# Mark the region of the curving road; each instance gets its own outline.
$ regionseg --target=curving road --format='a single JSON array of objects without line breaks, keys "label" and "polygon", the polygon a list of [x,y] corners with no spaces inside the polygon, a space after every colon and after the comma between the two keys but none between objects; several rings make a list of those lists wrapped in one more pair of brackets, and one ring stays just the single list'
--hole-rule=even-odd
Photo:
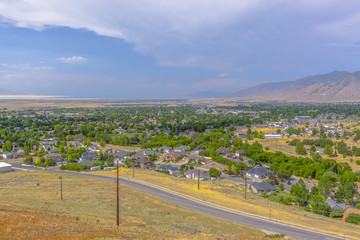
[{"label": "curving road", "polygon": [[[200,202],[165,191],[142,183],[130,181],[125,179],[121,179],[118,181],[122,184],[133,187],[142,191],[150,194],[177,205],[196,211],[239,224],[252,227],[263,230],[276,233],[285,234],[290,237],[298,239],[347,239],[315,232],[308,230],[278,223],[271,221],[249,216],[223,209],[204,203]],[[90,177],[112,181],[117,181],[114,177],[80,173],[76,172],[70,172],[60,171],[63,173]],[[40,170],[39,168],[27,167],[22,166],[13,162],[13,166],[17,168],[15,169]],[[55,169],[49,170],[47,172],[59,173]]]}]

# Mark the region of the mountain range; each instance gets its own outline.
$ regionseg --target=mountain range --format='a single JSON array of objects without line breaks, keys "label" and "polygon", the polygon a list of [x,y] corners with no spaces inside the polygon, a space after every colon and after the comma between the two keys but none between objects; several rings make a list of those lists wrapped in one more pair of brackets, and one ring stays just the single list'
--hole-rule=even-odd
[{"label": "mountain range", "polygon": [[246,100],[261,101],[277,101],[300,102],[346,102],[351,101],[356,102],[360,101],[360,71],[351,73],[343,71],[335,71],[333,72],[321,75],[316,75],[303,78],[294,81],[266,83],[237,92],[231,95],[232,98],[238,98]]},{"label": "mountain range", "polygon": [[0,88],[0,95],[26,95],[23,93],[17,92],[8,90],[3,88]]}]

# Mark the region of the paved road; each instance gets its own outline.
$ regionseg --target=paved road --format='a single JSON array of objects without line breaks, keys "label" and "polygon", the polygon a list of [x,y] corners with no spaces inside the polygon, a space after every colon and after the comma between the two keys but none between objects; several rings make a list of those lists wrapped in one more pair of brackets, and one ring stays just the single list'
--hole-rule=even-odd
[{"label": "paved road", "polygon": [[[129,181],[125,179],[120,179],[120,183],[130,186],[153,195],[167,201],[183,207],[226,220],[255,228],[277,233],[286,234],[286,236],[292,237],[298,239],[344,239],[340,238],[334,237],[323,234],[281,224],[274,222],[256,218],[224,210],[202,203],[173,194],[141,183]],[[73,172],[62,172],[63,173],[77,175],[79,175],[112,181],[116,181],[114,177],[95,175],[88,175],[83,173]],[[40,168],[24,167],[17,163],[13,163],[14,167],[32,170],[41,170]],[[47,172],[57,172],[56,168],[48,169]]]}]

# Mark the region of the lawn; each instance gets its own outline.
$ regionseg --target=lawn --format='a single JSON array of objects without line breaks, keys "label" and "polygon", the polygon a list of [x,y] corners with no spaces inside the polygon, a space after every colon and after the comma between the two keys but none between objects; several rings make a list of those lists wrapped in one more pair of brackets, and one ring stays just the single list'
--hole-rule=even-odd
[{"label": "lawn", "polygon": [[228,238],[237,239],[260,239],[265,234],[258,230],[222,220],[189,210],[169,203],[130,187],[120,185],[120,227],[116,227],[115,222],[116,210],[116,183],[104,180],[95,179],[84,176],[63,175],[63,200],[60,200],[60,183],[58,174],[39,172],[14,172],[0,175],[0,233],[1,239],[49,239],[49,235],[53,239],[220,239]]}]

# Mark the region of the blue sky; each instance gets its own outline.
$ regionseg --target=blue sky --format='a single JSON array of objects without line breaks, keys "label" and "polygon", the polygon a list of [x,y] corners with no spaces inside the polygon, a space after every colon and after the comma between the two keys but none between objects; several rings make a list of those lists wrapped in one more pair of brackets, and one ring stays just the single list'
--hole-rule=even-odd
[{"label": "blue sky", "polygon": [[0,0],[0,88],[31,94],[82,97],[144,98],[172,98],[185,97],[194,92],[206,91],[233,92],[262,83],[294,80],[305,76],[330,72],[335,70],[356,71],[360,70],[360,33],[357,29],[360,23],[360,1],[324,0],[300,0],[295,2],[286,0],[217,1],[209,0],[190,1],[140,0],[136,1],[54,0]]}]

